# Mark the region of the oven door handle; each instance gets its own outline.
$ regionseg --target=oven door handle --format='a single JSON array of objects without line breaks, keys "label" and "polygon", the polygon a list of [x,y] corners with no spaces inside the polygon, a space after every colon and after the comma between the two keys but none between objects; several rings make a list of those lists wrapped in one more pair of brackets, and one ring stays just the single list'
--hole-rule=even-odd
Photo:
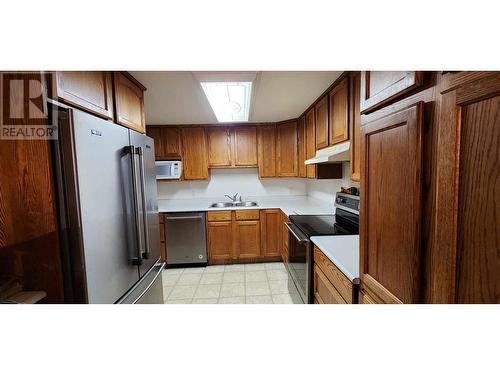
[{"label": "oven door handle", "polygon": [[[297,240],[300,244],[306,243],[310,241],[309,240],[307,236],[303,235],[297,227],[293,223],[289,222],[284,222],[285,226],[287,227],[289,231]],[[297,234],[300,233],[301,235]]]}]

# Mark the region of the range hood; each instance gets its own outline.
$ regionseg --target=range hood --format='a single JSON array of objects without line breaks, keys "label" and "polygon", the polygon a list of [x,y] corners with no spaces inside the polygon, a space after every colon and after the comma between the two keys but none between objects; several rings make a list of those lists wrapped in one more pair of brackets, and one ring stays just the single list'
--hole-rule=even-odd
[{"label": "range hood", "polygon": [[306,160],[305,163],[306,165],[313,164],[330,163],[334,163],[346,161],[350,161],[350,153],[349,151],[351,142],[347,141],[342,143],[322,149],[317,151],[315,157]]}]

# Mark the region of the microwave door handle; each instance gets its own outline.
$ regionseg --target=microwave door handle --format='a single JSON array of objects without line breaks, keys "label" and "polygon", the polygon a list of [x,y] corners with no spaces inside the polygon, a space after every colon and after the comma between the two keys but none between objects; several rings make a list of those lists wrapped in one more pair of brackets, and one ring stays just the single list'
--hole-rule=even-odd
[{"label": "microwave door handle", "polygon": [[144,251],[141,255],[143,259],[148,259],[150,254],[149,241],[148,221],[147,214],[146,196],[145,189],[146,191],[145,178],[144,151],[143,147],[137,147],[137,153],[139,157],[140,174],[141,184],[141,194],[143,218],[144,242]]},{"label": "microwave door handle", "polygon": [[[297,240],[300,244],[301,244],[309,242],[309,239],[305,236],[299,236],[294,228],[296,227],[295,225],[290,222],[284,222],[285,226],[287,227],[289,231]],[[298,229],[297,230],[298,232]]]},{"label": "microwave door handle", "polygon": [[140,230],[140,226],[139,222],[140,220],[138,203],[137,184],[137,173],[135,161],[135,157],[136,151],[135,147],[131,145],[126,147],[127,151],[130,155],[131,162],[132,184],[132,203],[134,214],[134,224],[136,235],[136,254],[137,256],[132,259],[132,265],[142,265],[141,242]]}]

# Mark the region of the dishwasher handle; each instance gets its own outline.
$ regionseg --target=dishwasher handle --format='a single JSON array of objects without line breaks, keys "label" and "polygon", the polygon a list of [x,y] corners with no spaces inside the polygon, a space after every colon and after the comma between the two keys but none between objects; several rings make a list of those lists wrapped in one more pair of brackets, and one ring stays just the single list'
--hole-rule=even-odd
[{"label": "dishwasher handle", "polygon": [[189,216],[166,216],[166,220],[177,220],[192,219],[196,219],[200,220],[203,219],[203,215],[202,214],[199,216],[193,216],[195,215]]}]

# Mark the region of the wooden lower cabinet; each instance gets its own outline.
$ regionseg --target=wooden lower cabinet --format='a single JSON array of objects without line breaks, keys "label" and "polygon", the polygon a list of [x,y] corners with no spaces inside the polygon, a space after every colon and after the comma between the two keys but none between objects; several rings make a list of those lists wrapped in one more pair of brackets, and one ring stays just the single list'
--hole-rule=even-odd
[{"label": "wooden lower cabinet", "polygon": [[231,221],[224,221],[220,222],[207,222],[207,229],[208,255],[210,261],[223,261],[230,260],[233,255],[233,229]]},{"label": "wooden lower cabinet", "polygon": [[315,246],[314,249],[314,278],[313,282],[314,288],[314,295],[316,303],[333,304],[349,304],[358,303],[359,283],[357,279],[352,282],[328,259],[320,249]]},{"label": "wooden lower cabinet", "polygon": [[281,257],[280,240],[281,216],[281,211],[278,209],[270,209],[268,210],[261,210],[260,214],[261,236],[261,240],[262,256],[267,258],[272,257]]},{"label": "wooden lower cabinet", "polygon": [[233,224],[234,257],[235,258],[240,260],[249,259],[253,259],[261,257],[260,230],[260,222],[256,220],[250,220],[246,221],[234,221]]}]

